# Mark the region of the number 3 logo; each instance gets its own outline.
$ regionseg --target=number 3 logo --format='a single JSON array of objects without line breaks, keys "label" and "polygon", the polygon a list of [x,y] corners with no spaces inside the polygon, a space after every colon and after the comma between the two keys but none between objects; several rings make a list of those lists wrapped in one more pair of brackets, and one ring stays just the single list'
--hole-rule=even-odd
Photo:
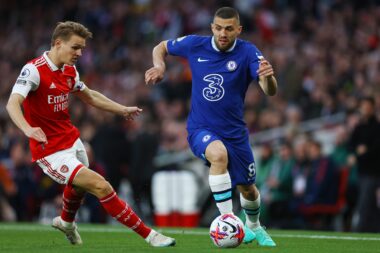
[{"label": "number 3 logo", "polygon": [[203,80],[209,83],[207,87],[203,89],[203,96],[206,100],[214,102],[220,100],[224,95],[225,91],[223,87],[222,88],[223,81],[224,81],[222,76],[218,74],[209,74],[203,78]]}]

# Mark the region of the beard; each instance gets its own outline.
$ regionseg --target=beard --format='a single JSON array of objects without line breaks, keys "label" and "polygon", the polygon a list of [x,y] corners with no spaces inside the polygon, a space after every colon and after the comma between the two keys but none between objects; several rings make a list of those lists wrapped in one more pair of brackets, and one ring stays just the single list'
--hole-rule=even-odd
[{"label": "beard", "polygon": [[235,41],[231,41],[227,44],[221,45],[219,41],[217,40],[216,39],[215,43],[217,47],[220,51],[224,52],[228,50],[233,46],[234,42]]}]

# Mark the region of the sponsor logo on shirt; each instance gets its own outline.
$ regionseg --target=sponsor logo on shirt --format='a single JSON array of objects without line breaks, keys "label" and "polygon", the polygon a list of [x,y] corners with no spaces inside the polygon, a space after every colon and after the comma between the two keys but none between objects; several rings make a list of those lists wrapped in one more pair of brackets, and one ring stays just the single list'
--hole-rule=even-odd
[{"label": "sponsor logo on shirt", "polygon": [[57,96],[53,95],[48,95],[48,104],[49,104],[53,105],[53,109],[55,113],[56,112],[62,111],[68,108],[68,104],[69,94],[63,94],[63,93]]},{"label": "sponsor logo on shirt", "polygon": [[218,74],[209,74],[204,77],[203,80],[207,82],[208,86],[207,87],[203,89],[203,97],[207,100],[213,102],[218,101],[224,97],[225,91],[223,85],[224,80],[222,76]]},{"label": "sponsor logo on shirt", "polygon": [[22,79],[17,79],[16,84],[26,85],[27,81]]},{"label": "sponsor logo on shirt", "polygon": [[56,87],[56,85],[52,82],[49,88],[50,89],[55,89]]}]

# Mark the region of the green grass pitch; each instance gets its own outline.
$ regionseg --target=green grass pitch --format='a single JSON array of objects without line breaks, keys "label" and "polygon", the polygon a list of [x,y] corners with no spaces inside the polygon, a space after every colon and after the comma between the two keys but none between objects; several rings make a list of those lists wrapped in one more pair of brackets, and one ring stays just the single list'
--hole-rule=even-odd
[{"label": "green grass pitch", "polygon": [[229,252],[250,253],[254,252],[259,253],[313,253],[317,252],[324,253],[363,253],[380,252],[380,234],[372,234],[338,233],[331,232],[309,231],[268,230],[277,244],[276,248],[265,248],[257,246],[256,243],[246,245],[242,244],[238,248],[232,249],[219,249],[214,246],[209,237],[207,229],[184,229],[180,228],[166,229],[157,229],[165,234],[176,238],[178,244],[174,247],[168,248],[152,248],[141,238],[127,229],[120,226],[79,224],[79,230],[83,240],[84,244],[80,246],[73,246],[69,244],[62,233],[48,226],[31,223],[0,223],[0,252],[9,253],[14,252],[27,253],[32,252],[45,253],[52,253],[87,252],[91,253],[146,252],[173,252],[177,253],[188,252],[194,253]]}]

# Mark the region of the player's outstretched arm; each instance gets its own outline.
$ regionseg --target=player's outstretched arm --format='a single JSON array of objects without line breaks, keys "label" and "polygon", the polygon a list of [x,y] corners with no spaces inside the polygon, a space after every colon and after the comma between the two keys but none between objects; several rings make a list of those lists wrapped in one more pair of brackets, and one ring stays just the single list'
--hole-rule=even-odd
[{"label": "player's outstretched arm", "polygon": [[47,143],[47,138],[45,134],[41,128],[39,127],[32,127],[26,120],[22,112],[21,107],[22,102],[24,101],[24,97],[21,95],[16,93],[12,93],[14,94],[11,94],[6,107],[8,113],[10,117],[14,123],[27,137],[32,138],[39,142],[43,143]]},{"label": "player's outstretched arm", "polygon": [[269,62],[264,59],[260,61],[259,69],[258,70],[259,80],[259,84],[266,95],[271,96],[275,95],[277,91],[277,81],[275,77],[274,76],[274,72],[273,68]]},{"label": "player's outstretched arm", "polygon": [[155,84],[159,82],[163,79],[165,70],[166,70],[165,58],[168,53],[167,48],[167,41],[163,41],[156,46],[155,46],[152,53],[153,63],[153,67],[147,70],[145,74],[145,80],[146,84]]},{"label": "player's outstretched arm", "polygon": [[75,93],[80,99],[86,103],[91,105],[99,109],[117,114],[122,116],[128,120],[132,120],[142,112],[142,109],[139,108],[135,106],[129,107],[120,104],[108,98],[102,94],[94,90],[92,90],[86,87],[83,91]]}]

